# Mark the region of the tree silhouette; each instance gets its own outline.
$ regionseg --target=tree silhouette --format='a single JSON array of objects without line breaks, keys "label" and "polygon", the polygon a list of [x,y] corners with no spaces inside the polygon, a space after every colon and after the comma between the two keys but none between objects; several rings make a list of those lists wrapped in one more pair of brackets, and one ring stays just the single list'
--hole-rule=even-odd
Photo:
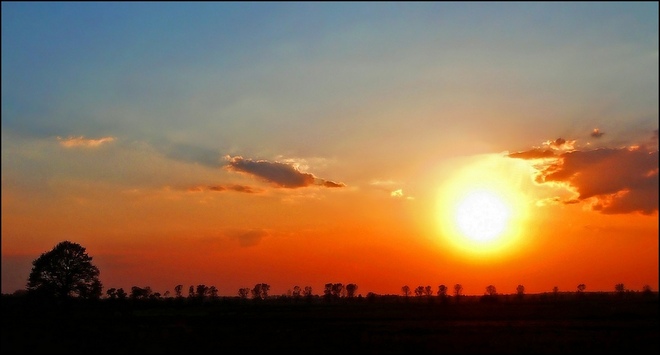
[{"label": "tree silhouette", "polygon": [[408,285],[404,285],[401,289],[403,294],[404,294],[405,297],[407,297],[409,296],[411,291],[410,292],[410,287]]},{"label": "tree silhouette", "polygon": [[625,287],[623,283],[619,283],[615,285],[615,291],[620,294],[624,293],[625,291]]},{"label": "tree silhouette", "polygon": [[446,285],[442,284],[440,284],[438,289],[437,294],[439,297],[444,299],[446,297],[448,288],[447,287]]},{"label": "tree silhouette", "polygon": [[324,298],[328,300],[332,297],[332,293],[333,285],[332,283],[326,283],[324,286]]},{"label": "tree silhouette", "polygon": [[522,298],[524,296],[525,288],[523,285],[518,285],[516,289],[516,292],[519,298]]},{"label": "tree silhouette", "polygon": [[424,288],[424,293],[427,297],[431,297],[433,295],[433,291],[431,286],[429,285]]},{"label": "tree silhouette", "polygon": [[301,290],[300,286],[296,285],[297,286],[294,286],[292,293],[292,297],[297,298],[299,298],[301,295],[302,290]]},{"label": "tree silhouette", "polygon": [[219,298],[218,297],[218,293],[219,293],[218,289],[214,286],[210,286],[208,289],[208,295],[213,299]]},{"label": "tree silhouette", "polygon": [[419,297],[421,297],[424,293],[424,286],[418,286],[414,291],[416,296]]},{"label": "tree silhouette", "polygon": [[247,298],[250,293],[250,288],[239,288],[238,293],[239,297],[242,299],[247,299]]},{"label": "tree silhouette", "polygon": [[191,285],[190,287],[189,285],[188,298],[193,298],[195,295],[195,289],[193,285]]},{"label": "tree silhouette", "polygon": [[64,241],[57,244],[51,251],[44,253],[32,262],[33,266],[27,285],[27,291],[53,297],[76,297],[94,299],[100,298],[102,294],[102,284],[98,278],[100,273],[98,268],[92,264],[92,257],[86,254],[86,249],[79,244],[68,241]]},{"label": "tree silhouette", "polygon": [[491,296],[496,296],[497,294],[496,287],[492,285],[488,285],[486,288],[486,295]]},{"label": "tree silhouette", "polygon": [[202,284],[198,284],[196,288],[196,295],[198,299],[202,300],[206,297],[209,292],[209,289],[206,285]]},{"label": "tree silhouette", "polygon": [[303,290],[303,296],[309,298],[313,297],[312,296],[312,287],[310,286],[305,286]]},{"label": "tree silhouette", "polygon": [[346,289],[347,297],[349,298],[353,298],[355,295],[355,293],[358,288],[359,287],[355,284],[351,283],[346,285]]},{"label": "tree silhouette", "polygon": [[183,285],[179,284],[180,285],[176,285],[174,289],[175,291],[175,295],[177,298],[181,298],[182,296]]},{"label": "tree silhouette", "polygon": [[332,295],[336,298],[340,298],[344,289],[344,285],[341,283],[334,283],[332,286]]},{"label": "tree silhouette", "polygon": [[461,284],[455,284],[454,287],[454,294],[457,298],[462,294],[463,288]]},{"label": "tree silhouette", "polygon": [[146,288],[141,288],[137,286],[133,286],[131,289],[131,293],[129,297],[132,299],[145,299],[152,298],[152,289],[148,286],[144,287]]},{"label": "tree silhouette", "polygon": [[251,290],[252,298],[256,300],[260,299],[262,300],[267,298],[270,287],[268,284],[263,283],[259,283]]},{"label": "tree silhouette", "polygon": [[577,292],[579,293],[583,293],[585,291],[586,287],[586,285],[584,284],[579,284],[577,287]]}]

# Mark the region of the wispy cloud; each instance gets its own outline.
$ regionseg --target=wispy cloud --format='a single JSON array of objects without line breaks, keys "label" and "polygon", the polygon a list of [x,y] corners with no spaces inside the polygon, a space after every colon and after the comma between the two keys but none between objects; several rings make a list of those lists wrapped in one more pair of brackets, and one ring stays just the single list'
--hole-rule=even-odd
[{"label": "wispy cloud", "polygon": [[232,191],[246,193],[260,193],[264,191],[258,188],[250,187],[252,186],[233,184],[227,184],[225,185],[221,185],[199,186],[195,186],[188,188],[188,192],[201,192],[205,191],[218,192]]},{"label": "wispy cloud", "polygon": [[253,229],[249,230],[241,230],[233,231],[228,233],[229,237],[233,239],[238,241],[240,246],[245,247],[249,247],[257,245],[261,242],[261,240],[269,236],[269,232],[263,229]]},{"label": "wispy cloud", "polygon": [[58,136],[57,138],[61,145],[68,148],[75,147],[84,147],[93,148],[98,147],[103,144],[112,142],[116,139],[113,137],[104,137],[97,139],[87,139],[82,136],[74,137],[63,138]]},{"label": "wispy cloud", "polygon": [[286,163],[246,159],[240,156],[231,157],[227,156],[226,158],[228,162],[226,168],[232,171],[244,173],[258,177],[278,187],[285,188],[297,188],[315,185],[333,188],[340,187],[345,187],[345,184],[315,177],[313,174],[299,171],[294,165]]},{"label": "wispy cloud", "polygon": [[575,192],[577,197],[563,202],[570,203],[589,201],[593,210],[608,214],[616,214],[637,212],[645,214],[651,214],[658,211],[658,150],[652,150],[642,146],[631,146],[623,148],[604,148],[592,150],[584,150],[576,149],[565,152],[558,152],[554,157],[546,151],[540,153],[537,149],[509,154],[509,157],[524,159],[549,158],[544,164],[537,165],[538,173],[536,177],[536,182],[542,184],[548,183],[561,184]]}]

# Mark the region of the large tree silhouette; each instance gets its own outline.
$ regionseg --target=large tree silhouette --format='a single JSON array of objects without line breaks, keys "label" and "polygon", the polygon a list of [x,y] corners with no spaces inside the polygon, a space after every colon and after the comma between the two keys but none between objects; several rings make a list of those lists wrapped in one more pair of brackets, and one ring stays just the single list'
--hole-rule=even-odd
[{"label": "large tree silhouette", "polygon": [[57,244],[51,251],[43,253],[40,257],[34,260],[27,287],[28,291],[46,296],[61,297],[98,298],[102,295],[102,284],[98,278],[100,273],[98,268],[92,264],[92,257],[86,254],[86,249],[79,244],[68,241],[64,241]]}]

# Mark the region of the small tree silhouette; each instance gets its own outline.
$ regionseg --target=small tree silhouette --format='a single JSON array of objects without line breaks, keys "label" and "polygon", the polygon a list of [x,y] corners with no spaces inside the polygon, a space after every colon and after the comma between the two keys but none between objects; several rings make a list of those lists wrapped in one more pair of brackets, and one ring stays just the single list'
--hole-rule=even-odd
[{"label": "small tree silhouette", "polygon": [[463,290],[463,286],[460,284],[455,284],[454,287],[454,295],[458,298],[460,296],[461,296]]},{"label": "small tree silhouette", "polygon": [[433,291],[431,286],[429,285],[424,288],[424,295],[428,296],[426,297],[431,297],[433,295]]},{"label": "small tree silhouette", "polygon": [[484,295],[481,297],[481,301],[484,302],[493,302],[497,301],[497,292],[495,286],[489,284],[486,288]]},{"label": "small tree silhouette", "polygon": [[181,298],[182,296],[183,285],[179,284],[174,287],[175,295],[176,298]]},{"label": "small tree silhouette", "polygon": [[311,299],[312,295],[313,297],[312,291],[312,287],[310,286],[305,286],[303,290],[303,296],[307,298]]},{"label": "small tree silhouette", "polygon": [[496,287],[492,285],[488,285],[486,288],[486,295],[491,296],[493,296],[497,295]]},{"label": "small tree silhouette", "polygon": [[404,296],[407,297],[410,295],[411,291],[410,292],[410,287],[408,285],[404,285],[401,289]]},{"label": "small tree silhouette", "polygon": [[417,297],[421,297],[424,293],[424,288],[423,286],[419,286],[414,290],[415,294]]},{"label": "small tree silhouette", "polygon": [[247,299],[250,293],[250,288],[239,288],[238,293],[239,298],[243,299]]},{"label": "small tree silhouette", "polygon": [[252,296],[252,298],[256,300],[262,300],[267,298],[270,287],[268,284],[263,283],[259,283],[255,285],[255,287],[251,290]]},{"label": "small tree silhouette", "polygon": [[357,291],[358,287],[356,284],[351,283],[347,285],[346,286],[346,290],[348,299],[349,298],[353,298],[355,295],[356,289]]},{"label": "small tree silhouette", "polygon": [[131,291],[130,298],[134,300],[143,299],[147,299],[151,297],[152,296],[152,292],[151,287],[147,286],[143,288],[136,286],[132,286]]},{"label": "small tree silhouette", "polygon": [[518,285],[516,289],[516,292],[519,298],[522,298],[524,296],[525,288],[523,285]]},{"label": "small tree silhouette", "polygon": [[209,289],[206,285],[202,284],[198,284],[196,288],[196,295],[198,299],[202,300],[206,297],[209,292]]},{"label": "small tree silhouette", "polygon": [[619,283],[615,285],[615,291],[620,294],[623,294],[625,291],[625,287],[623,283]]},{"label": "small tree silhouette", "polygon": [[586,285],[584,284],[579,284],[577,287],[577,292],[581,294],[582,293],[585,291],[586,287]]},{"label": "small tree silhouette", "polygon": [[208,295],[213,299],[217,299],[218,297],[218,289],[214,286],[210,286],[208,289]]},{"label": "small tree silhouette", "polygon": [[296,298],[300,298],[302,290],[301,290],[300,286],[296,285],[297,286],[294,286],[292,293],[292,297]]},{"label": "small tree silhouette", "polygon": [[447,290],[448,290],[447,286],[443,284],[440,284],[438,288],[437,295],[441,298],[445,298],[447,294]]},{"label": "small tree silhouette", "polygon": [[340,298],[344,289],[344,285],[341,283],[334,283],[332,286],[332,294],[334,298]]}]

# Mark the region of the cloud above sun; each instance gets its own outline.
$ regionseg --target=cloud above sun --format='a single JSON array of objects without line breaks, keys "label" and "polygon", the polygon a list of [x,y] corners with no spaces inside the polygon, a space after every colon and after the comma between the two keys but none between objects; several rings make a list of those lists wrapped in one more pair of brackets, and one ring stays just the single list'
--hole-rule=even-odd
[{"label": "cloud above sun", "polygon": [[257,177],[279,188],[290,188],[292,189],[316,185],[330,188],[345,187],[345,184],[319,178],[310,173],[302,172],[293,164],[277,162],[273,162],[265,160],[258,160],[246,159],[240,156],[231,157],[227,156],[226,158],[228,162],[226,168],[231,171],[243,173]]},{"label": "cloud above sun", "polygon": [[[576,148],[571,144],[567,150],[536,149],[508,154],[508,157],[531,160],[540,160],[541,162],[535,166],[537,170],[536,182],[540,184],[560,184],[575,192],[576,197],[562,202],[567,203],[578,203],[588,201],[592,209],[607,214],[618,214],[638,212],[644,214],[652,214],[658,211],[658,175],[659,167],[658,150],[649,149],[645,146],[632,146],[620,148],[603,148],[588,150]],[[566,145],[566,141],[559,139],[548,144],[554,148]]]}]

